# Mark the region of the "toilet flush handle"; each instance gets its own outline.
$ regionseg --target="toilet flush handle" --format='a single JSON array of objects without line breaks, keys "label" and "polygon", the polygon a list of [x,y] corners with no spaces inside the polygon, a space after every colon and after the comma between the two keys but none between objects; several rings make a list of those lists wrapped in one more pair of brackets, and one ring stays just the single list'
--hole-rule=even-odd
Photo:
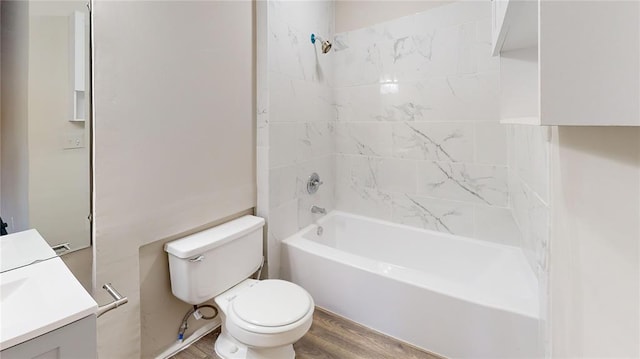
[{"label": "toilet flush handle", "polygon": [[199,255],[199,256],[189,259],[190,262],[201,262],[204,258],[204,256],[203,255]]}]

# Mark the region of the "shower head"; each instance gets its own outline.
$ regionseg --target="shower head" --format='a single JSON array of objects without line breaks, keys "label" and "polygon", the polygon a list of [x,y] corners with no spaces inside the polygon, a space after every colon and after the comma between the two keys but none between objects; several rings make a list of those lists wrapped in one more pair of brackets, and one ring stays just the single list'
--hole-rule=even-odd
[{"label": "shower head", "polygon": [[313,34],[311,34],[311,43],[314,44],[318,39],[321,43],[321,45],[322,53],[326,54],[327,53],[331,50],[332,44],[332,43],[327,40],[323,40],[320,36]]}]

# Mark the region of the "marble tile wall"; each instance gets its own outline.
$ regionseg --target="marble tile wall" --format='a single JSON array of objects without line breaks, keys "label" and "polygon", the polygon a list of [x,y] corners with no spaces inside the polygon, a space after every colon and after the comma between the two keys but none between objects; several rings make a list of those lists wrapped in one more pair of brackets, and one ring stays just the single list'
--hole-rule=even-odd
[{"label": "marble tile wall", "polygon": [[498,90],[499,86],[499,60],[490,54],[490,2],[459,2],[355,31],[336,34],[333,55],[333,75],[335,119],[336,208],[404,224],[519,246],[519,236],[510,208],[507,160],[507,135],[505,127],[499,124]]},{"label": "marble tile wall", "polygon": [[[280,241],[311,223],[315,219],[309,210],[312,205],[324,207],[329,211],[334,208],[335,126],[332,85],[332,61],[330,55],[322,53],[317,42],[315,46],[309,41],[312,32],[326,39],[334,38],[334,1],[272,1],[265,2],[258,2],[258,17],[267,20],[263,23],[258,20],[258,124],[257,129],[258,155],[258,215],[266,217],[268,225],[267,233],[268,273],[270,277],[279,277]],[[324,183],[316,194],[310,196],[306,191],[306,181],[312,172],[317,172]]]},{"label": "marble tile wall", "polygon": [[538,279],[538,291],[540,310],[539,338],[544,341],[540,344],[544,350],[546,358],[550,357],[550,351],[549,304],[549,270],[550,206],[549,182],[550,174],[550,145],[551,127],[516,125],[507,125],[508,159],[508,173],[510,206],[517,226],[521,235],[522,249]]},{"label": "marble tile wall", "polygon": [[539,275],[547,271],[547,257],[549,238],[549,145],[550,127],[519,125],[507,125],[507,132],[508,150],[509,156],[508,162],[509,166],[508,177],[510,193],[510,203],[516,223],[522,235],[523,250],[535,272]]}]

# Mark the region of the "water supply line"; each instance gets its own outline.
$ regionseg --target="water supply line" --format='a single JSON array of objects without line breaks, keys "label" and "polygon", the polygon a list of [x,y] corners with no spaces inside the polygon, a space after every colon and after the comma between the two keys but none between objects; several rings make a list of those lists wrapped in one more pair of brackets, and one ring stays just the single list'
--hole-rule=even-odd
[{"label": "water supply line", "polygon": [[[184,340],[184,334],[188,328],[188,320],[193,314],[196,319],[202,319],[209,320],[213,319],[218,315],[218,311],[216,307],[212,305],[208,304],[204,304],[200,305],[193,305],[193,308],[188,311],[184,317],[178,331],[178,341],[181,342]],[[199,310],[203,308],[209,308],[214,310],[214,314],[210,316],[206,316],[201,314]]]}]

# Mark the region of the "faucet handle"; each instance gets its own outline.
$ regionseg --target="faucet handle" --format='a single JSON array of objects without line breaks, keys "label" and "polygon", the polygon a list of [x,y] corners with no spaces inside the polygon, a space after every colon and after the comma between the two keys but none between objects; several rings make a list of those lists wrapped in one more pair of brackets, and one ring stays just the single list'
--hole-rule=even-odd
[{"label": "faucet handle", "polygon": [[320,179],[319,175],[316,172],[312,173],[308,180],[307,185],[307,191],[309,194],[313,194],[317,192],[319,188],[323,183]]}]

